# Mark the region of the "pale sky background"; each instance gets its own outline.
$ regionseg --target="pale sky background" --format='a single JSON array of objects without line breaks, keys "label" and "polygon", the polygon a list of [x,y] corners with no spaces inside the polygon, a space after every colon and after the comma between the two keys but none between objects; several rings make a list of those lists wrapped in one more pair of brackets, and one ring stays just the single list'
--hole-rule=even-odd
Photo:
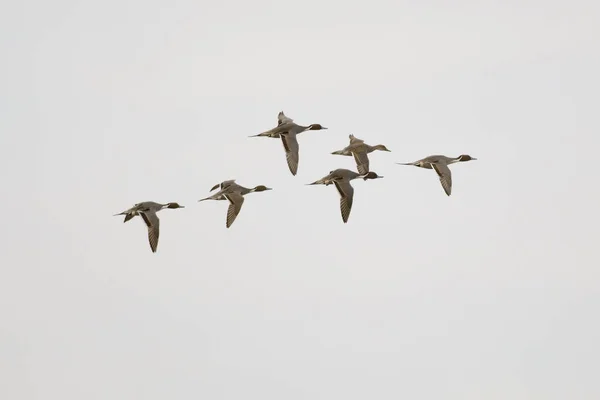
[{"label": "pale sky background", "polygon": [[[600,196],[597,171],[600,98],[600,6],[597,1],[262,1],[37,1],[4,2],[0,7],[0,157],[4,218],[0,240],[0,399],[253,399],[268,400],[457,399],[600,399],[600,264],[597,249]],[[384,143],[393,153],[373,153],[370,166],[385,179],[356,183],[354,204],[348,225],[341,222],[338,195],[333,187],[304,187],[335,168],[354,168],[353,159],[328,154],[347,145],[350,132],[372,144]],[[299,175],[290,175],[279,140],[246,137],[275,126],[280,109],[300,124],[319,123],[331,129],[301,134]],[[243,186],[268,185],[274,191],[249,195],[232,229],[225,229],[226,202],[198,202],[216,182],[234,178]],[[111,215],[142,201],[180,202],[186,209],[161,211],[161,235],[157,254],[151,254],[144,224],[139,218],[126,224]],[[447,198],[433,171],[395,165],[433,154],[456,156],[466,153],[480,160],[453,166],[453,195]]]}]

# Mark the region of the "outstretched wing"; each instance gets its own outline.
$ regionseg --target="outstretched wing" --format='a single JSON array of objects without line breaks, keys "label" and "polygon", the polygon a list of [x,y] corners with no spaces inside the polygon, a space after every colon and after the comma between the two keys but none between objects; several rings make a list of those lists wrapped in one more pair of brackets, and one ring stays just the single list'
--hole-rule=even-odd
[{"label": "outstretched wing", "polygon": [[293,122],[293,119],[290,118],[285,115],[283,111],[280,111],[278,115],[278,126],[283,124],[285,123],[289,123]]},{"label": "outstretched wing", "polygon": [[357,152],[352,153],[354,157],[357,166],[357,170],[360,175],[365,174],[370,171],[369,170],[369,160],[368,155],[366,151],[361,151]]},{"label": "outstretched wing", "polygon": [[124,223],[129,221],[130,220],[135,216],[137,215],[137,212],[133,211],[135,212],[132,212],[125,214]]},{"label": "outstretched wing", "polygon": [[449,168],[446,164],[436,163],[432,163],[431,165],[438,175],[442,186],[446,194],[449,196],[451,195],[452,185],[452,179],[451,172]]},{"label": "outstretched wing", "polygon": [[145,211],[143,212],[139,212],[139,214],[142,218],[146,224],[148,229],[148,236],[149,242],[152,252],[156,252],[158,243],[159,235],[159,220],[155,212],[151,211]]},{"label": "outstretched wing", "polygon": [[299,145],[297,139],[295,135],[281,135],[282,141],[286,154],[286,158],[289,169],[291,173],[295,176],[297,172],[298,168],[299,160]]},{"label": "outstretched wing", "polygon": [[364,140],[359,139],[354,136],[355,135],[350,134],[349,137],[350,141],[350,145],[355,145],[364,143]]},{"label": "outstretched wing", "polygon": [[353,195],[354,191],[352,185],[347,181],[343,181],[335,180],[334,183],[340,195],[340,207],[342,218],[344,223],[347,223],[351,211],[353,200]]},{"label": "outstretched wing", "polygon": [[226,226],[228,229],[232,225],[240,211],[244,202],[244,197],[237,193],[229,193],[224,195],[230,203],[227,213]]}]

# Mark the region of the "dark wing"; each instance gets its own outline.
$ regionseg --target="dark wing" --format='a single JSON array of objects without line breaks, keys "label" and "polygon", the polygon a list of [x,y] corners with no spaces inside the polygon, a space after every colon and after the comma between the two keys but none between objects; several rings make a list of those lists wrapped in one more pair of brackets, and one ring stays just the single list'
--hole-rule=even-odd
[{"label": "dark wing", "polygon": [[347,223],[350,213],[352,207],[353,199],[353,195],[354,191],[353,188],[348,181],[343,181],[335,180],[334,183],[341,197],[340,200],[340,207],[342,218],[344,223]]},{"label": "dark wing", "polygon": [[446,194],[449,196],[451,195],[452,185],[452,179],[451,172],[449,168],[446,164],[436,163],[431,164],[431,165],[438,175],[442,186]]},{"label": "dark wing", "polygon": [[295,135],[281,135],[282,141],[286,154],[286,158],[289,169],[291,173],[295,176],[297,172],[298,168],[299,160],[299,145],[297,139]]},{"label": "dark wing", "polygon": [[148,236],[149,242],[152,252],[156,252],[158,243],[159,235],[159,220],[155,212],[149,211],[141,212],[139,214],[143,219],[147,226],[148,230]]},{"label": "dark wing", "polygon": [[127,214],[126,214],[124,219],[124,223],[129,221],[130,220],[136,215],[138,214],[136,212],[132,212]]},{"label": "dark wing", "polygon": [[362,175],[362,174],[366,174],[369,170],[369,161],[368,156],[366,151],[361,151],[357,152],[352,153],[356,162],[358,173]]},{"label": "dark wing", "polygon": [[228,229],[232,225],[240,211],[242,206],[244,202],[244,197],[237,193],[229,193],[224,195],[230,203],[227,213],[226,226]]}]

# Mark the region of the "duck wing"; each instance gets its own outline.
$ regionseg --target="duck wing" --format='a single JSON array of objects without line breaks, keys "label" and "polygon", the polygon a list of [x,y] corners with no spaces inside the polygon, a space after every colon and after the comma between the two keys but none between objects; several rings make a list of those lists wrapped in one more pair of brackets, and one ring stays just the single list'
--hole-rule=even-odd
[{"label": "duck wing", "polygon": [[340,195],[340,207],[342,218],[344,223],[347,223],[351,210],[353,202],[353,196],[354,190],[349,181],[341,180],[335,180],[334,183]]},{"label": "duck wing", "polygon": [[148,236],[149,242],[152,252],[156,252],[158,243],[159,235],[159,227],[160,223],[158,217],[154,211],[144,211],[138,213],[142,218],[146,224],[148,229]]},{"label": "duck wing", "polygon": [[278,126],[283,124],[286,123],[292,123],[293,121],[294,120],[290,118],[285,115],[283,111],[280,111],[278,115]]},{"label": "duck wing", "polygon": [[354,136],[355,135],[350,134],[349,137],[350,141],[350,145],[354,145],[363,144],[364,142],[364,140],[359,139]]},{"label": "duck wing", "polygon": [[222,189],[223,189],[235,183],[237,181],[234,179],[230,180],[227,180],[217,184],[213,186],[210,190],[210,191],[214,191],[216,189],[220,187]]},{"label": "duck wing", "polygon": [[368,155],[366,151],[358,151],[356,152],[352,152],[353,155],[357,166],[358,173],[362,175],[362,174],[366,174],[369,170],[369,160]]},{"label": "duck wing", "polygon": [[240,211],[244,202],[244,198],[241,194],[235,193],[228,193],[223,195],[230,203],[227,213],[226,226],[228,229],[232,225]]},{"label": "duck wing", "polygon": [[286,153],[286,158],[289,169],[291,173],[295,176],[297,172],[298,168],[299,160],[299,145],[296,136],[287,134],[288,135],[281,135],[282,142]]},{"label": "duck wing", "polygon": [[129,221],[130,220],[135,216],[137,215],[137,212],[134,211],[126,214],[125,213],[124,223]]},{"label": "duck wing", "polygon": [[451,195],[452,185],[452,180],[451,171],[446,164],[438,163],[432,163],[431,165],[432,167],[438,175],[442,186],[446,194],[449,196]]}]

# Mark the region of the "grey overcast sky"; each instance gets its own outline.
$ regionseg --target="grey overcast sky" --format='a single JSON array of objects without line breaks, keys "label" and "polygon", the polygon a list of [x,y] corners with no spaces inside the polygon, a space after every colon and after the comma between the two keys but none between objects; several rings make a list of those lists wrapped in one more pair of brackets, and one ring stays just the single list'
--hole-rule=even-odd
[{"label": "grey overcast sky", "polygon": [[[600,6],[597,1],[323,1],[159,1],[153,0],[23,1],[0,5],[0,155],[3,219],[0,242],[0,399],[206,399],[313,400],[354,399],[559,400],[600,398],[600,321],[600,266],[597,249],[600,195],[597,172],[600,48]],[[304,186],[336,168],[354,168],[353,159],[329,154],[347,144],[350,133],[372,144],[383,143],[393,152],[372,154],[371,167],[385,179],[355,183],[354,207],[348,224],[342,224],[335,188]],[[331,129],[301,134],[298,176],[290,175],[279,140],[246,137],[274,127],[280,110],[301,124],[319,123]],[[234,178],[243,186],[268,185],[274,191],[249,195],[232,229],[225,229],[226,202],[198,202],[216,182]],[[186,209],[162,211],[159,252],[151,254],[144,224],[138,217],[126,224],[111,215],[144,200],[182,203]],[[446,197],[433,171],[395,165],[433,154],[470,154],[480,160],[453,165],[453,195]]]}]

